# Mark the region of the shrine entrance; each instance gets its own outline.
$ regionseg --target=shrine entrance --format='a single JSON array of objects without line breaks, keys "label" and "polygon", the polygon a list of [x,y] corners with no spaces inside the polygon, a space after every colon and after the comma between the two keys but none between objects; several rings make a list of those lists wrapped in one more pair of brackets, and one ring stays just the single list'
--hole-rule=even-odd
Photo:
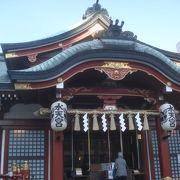
[{"label": "shrine entrance", "polygon": [[[98,172],[106,170],[108,175],[108,171],[111,171],[112,167],[111,166],[115,160],[118,152],[122,151],[127,163],[130,170],[135,170],[140,172],[143,178],[142,155],[142,142],[141,135],[136,132],[138,131],[128,131],[124,133],[118,130],[114,131],[109,131],[105,132],[95,131],[87,132],[66,132],[64,135],[64,162],[65,178],[68,179],[72,176],[72,171],[76,174],[75,170],[79,167],[82,171],[82,175],[88,175],[92,172]],[[89,144],[90,142],[90,153],[88,149]],[[90,134],[90,140],[88,135]]]},{"label": "shrine entrance", "polygon": [[88,149],[89,145],[88,144],[88,133],[82,132],[67,132],[64,134],[65,138],[64,145],[64,166],[66,173],[77,168],[81,168],[83,174],[88,174],[90,170],[94,171],[95,170],[103,170],[103,164],[111,163],[115,161],[118,152],[122,151],[127,162],[129,168],[139,170],[142,172],[142,148],[141,135],[134,131],[129,131],[122,133],[118,130],[114,131],[102,132],[96,132],[90,131],[90,154]]},{"label": "shrine entrance", "polygon": [[[150,79],[148,75],[143,72],[137,72],[121,80],[115,80],[108,78],[106,74],[96,71],[92,69],[88,69],[83,72],[76,75],[66,81],[65,88],[61,91],[62,95],[68,106],[68,123],[69,121],[68,129],[64,133],[64,175],[67,180],[78,173],[83,177],[86,178],[101,171],[106,171],[107,177],[95,175],[92,179],[98,177],[101,179],[112,179],[110,173],[111,172],[118,152],[123,152],[123,155],[127,162],[131,175],[133,171],[137,173],[136,179],[144,179],[144,157],[150,156],[147,153],[143,144],[143,130],[149,130],[148,118],[152,115],[156,115],[156,112],[150,110],[154,104],[155,100],[153,93],[145,88],[148,83],[141,79],[142,82],[136,82],[139,76],[144,77],[150,81],[153,81],[153,78]],[[81,172],[75,172],[78,168]],[[132,176],[128,179],[133,179]]]}]

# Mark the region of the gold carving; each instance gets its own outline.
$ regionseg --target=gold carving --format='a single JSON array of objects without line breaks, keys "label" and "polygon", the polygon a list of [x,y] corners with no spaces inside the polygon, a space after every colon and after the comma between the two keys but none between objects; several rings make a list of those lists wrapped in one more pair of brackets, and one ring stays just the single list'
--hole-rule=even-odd
[{"label": "gold carving", "polygon": [[167,86],[171,87],[172,85],[172,83],[171,82],[167,82]]},{"label": "gold carving", "polygon": [[115,80],[121,80],[125,78],[128,74],[131,74],[137,71],[137,69],[127,68],[123,68],[119,69],[121,68],[118,69],[106,67],[100,67],[95,68],[95,69],[101,72],[103,72],[107,74],[110,79]]},{"label": "gold carving", "polygon": [[5,56],[7,59],[10,58],[20,57],[14,52],[12,53],[6,53]]},{"label": "gold carving", "polygon": [[59,43],[58,45],[61,49],[63,47],[62,43]]},{"label": "gold carving", "polygon": [[131,74],[137,71],[138,69],[133,68],[129,66],[129,63],[125,62],[112,62],[108,61],[110,62],[104,62],[105,64],[99,67],[96,67],[95,69],[101,72],[103,72],[107,74],[109,78],[113,79],[114,80],[120,80],[124,79],[126,75]]},{"label": "gold carving", "polygon": [[28,83],[16,83],[15,84],[14,83],[15,89],[22,90],[20,89],[25,90],[34,89],[30,86],[32,85]]},{"label": "gold carving", "polygon": [[30,54],[32,55],[28,55],[28,60],[31,62],[35,62],[37,59],[37,55],[39,54]]},{"label": "gold carving", "polygon": [[51,110],[48,108],[40,108],[39,113],[41,115],[46,115],[51,113]]},{"label": "gold carving", "polygon": [[172,61],[178,66],[180,66],[180,62]]},{"label": "gold carving", "polygon": [[58,78],[57,81],[57,83],[62,83],[63,81],[63,79],[62,78]]},{"label": "gold carving", "polygon": [[104,66],[103,64],[102,67],[106,68],[110,68],[121,69],[121,68],[128,69],[132,69],[129,65],[129,63],[119,62],[105,62]]},{"label": "gold carving", "polygon": [[40,108],[40,109],[34,112],[33,114],[36,116],[49,116],[51,112],[51,109],[49,108]]}]

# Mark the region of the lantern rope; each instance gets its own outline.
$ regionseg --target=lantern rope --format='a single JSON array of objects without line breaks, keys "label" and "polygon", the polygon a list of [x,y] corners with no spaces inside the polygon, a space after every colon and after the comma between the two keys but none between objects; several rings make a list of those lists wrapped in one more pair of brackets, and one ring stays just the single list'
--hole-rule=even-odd
[{"label": "lantern rope", "polygon": [[156,115],[156,116],[160,115],[159,111],[155,110],[131,110],[132,111],[126,110],[95,110],[87,109],[81,110],[73,109],[69,109],[68,112],[70,114],[87,114],[85,113],[92,114],[114,114],[112,115],[119,114],[130,114],[134,115],[138,113],[146,115]]},{"label": "lantern rope", "polygon": [[[161,113],[157,110],[102,110],[104,109],[100,110],[84,109],[83,110],[79,109],[69,109],[66,111],[70,114],[77,114],[75,113],[82,114],[86,114],[84,113],[93,114],[121,114],[121,113],[126,114],[137,114],[139,112],[141,114],[152,115],[159,116],[160,114]],[[48,108],[41,108],[37,111],[33,113],[37,116],[46,116],[50,114],[51,112],[52,111]],[[179,111],[175,110],[175,113],[178,114],[179,114]]]}]

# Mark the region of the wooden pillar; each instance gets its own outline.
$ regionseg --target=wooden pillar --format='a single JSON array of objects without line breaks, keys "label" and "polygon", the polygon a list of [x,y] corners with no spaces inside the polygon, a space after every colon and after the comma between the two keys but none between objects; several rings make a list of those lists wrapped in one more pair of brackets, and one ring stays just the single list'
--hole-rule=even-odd
[{"label": "wooden pillar", "polygon": [[63,180],[64,169],[62,168],[64,168],[63,151],[63,145],[64,137],[63,132],[53,132],[53,145],[52,164],[53,162],[52,167],[52,171],[53,175],[52,173],[53,178],[51,179],[56,180]]},{"label": "wooden pillar", "polygon": [[161,124],[161,119],[158,117],[156,120],[157,135],[159,151],[160,164],[161,174],[161,178],[164,180],[171,180],[172,176],[171,167],[170,154],[169,149],[168,138],[164,138],[166,135],[165,131],[162,129]]},{"label": "wooden pillar", "polygon": [[142,154],[143,158],[144,174],[144,180],[155,180],[155,173],[154,162],[152,148],[152,141],[149,134],[149,131],[143,131],[142,134]]}]

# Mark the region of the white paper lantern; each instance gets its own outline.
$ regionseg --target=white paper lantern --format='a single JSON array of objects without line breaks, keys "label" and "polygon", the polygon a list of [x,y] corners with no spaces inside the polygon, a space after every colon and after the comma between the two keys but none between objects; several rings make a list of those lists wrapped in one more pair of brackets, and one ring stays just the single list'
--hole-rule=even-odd
[{"label": "white paper lantern", "polygon": [[161,123],[162,128],[166,131],[170,131],[175,129],[176,127],[176,121],[175,110],[173,106],[173,105],[166,103],[162,105],[161,105],[159,109],[160,111],[160,117],[164,120]]},{"label": "white paper lantern", "polygon": [[64,102],[58,101],[56,102],[54,102],[51,106],[51,128],[55,131],[62,131],[66,129],[67,127],[67,106]]}]

